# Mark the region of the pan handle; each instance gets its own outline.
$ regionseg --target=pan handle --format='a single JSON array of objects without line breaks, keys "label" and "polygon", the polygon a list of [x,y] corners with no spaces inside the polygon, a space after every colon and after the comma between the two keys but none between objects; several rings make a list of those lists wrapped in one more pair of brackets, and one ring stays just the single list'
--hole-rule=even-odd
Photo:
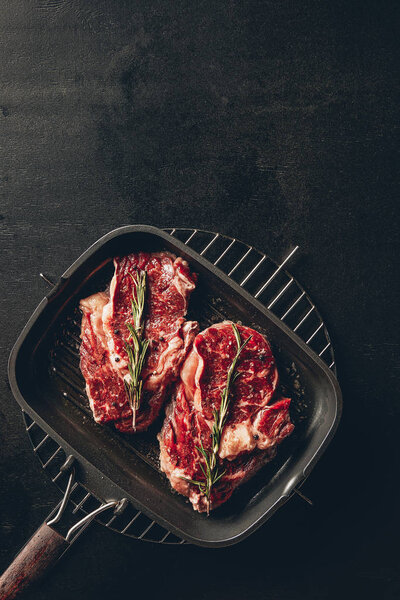
[{"label": "pan handle", "polygon": [[129,503],[127,499],[105,502],[91,512],[87,514],[76,523],[69,528],[65,537],[56,531],[53,526],[60,522],[66,510],[69,501],[70,495],[74,488],[75,469],[73,456],[69,456],[59,471],[64,472],[69,472],[69,477],[65,492],[62,500],[24,546],[7,569],[0,578],[0,600],[12,600],[18,596],[29,586],[40,579],[43,574],[57,561],[94,519],[97,515],[112,508],[115,516],[121,514]]},{"label": "pan handle", "polygon": [[21,550],[8,568],[0,578],[0,600],[13,600],[30,585],[39,580],[44,573],[57,561],[94,519],[97,515],[111,508],[114,509],[114,515],[120,514],[128,504],[127,498],[120,501],[112,501],[101,504],[98,508],[87,514],[74,525],[69,530],[65,538],[50,526],[60,521],[62,515],[64,499],[56,509],[57,513],[51,520],[43,523]]},{"label": "pan handle", "polygon": [[21,550],[7,569],[0,578],[0,600],[12,600],[18,596],[25,588],[39,579],[57,560],[69,547],[70,543],[61,535],[44,522],[37,530],[26,544]]}]

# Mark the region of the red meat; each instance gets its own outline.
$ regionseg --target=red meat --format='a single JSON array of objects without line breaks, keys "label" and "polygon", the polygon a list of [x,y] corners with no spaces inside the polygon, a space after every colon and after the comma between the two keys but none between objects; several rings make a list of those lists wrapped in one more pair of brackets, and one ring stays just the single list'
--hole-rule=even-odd
[{"label": "red meat", "polygon": [[[228,500],[235,488],[254,474],[258,469],[275,455],[277,445],[292,432],[294,427],[290,420],[289,412],[290,398],[277,397],[278,371],[270,347],[264,336],[248,327],[238,326],[242,342],[251,337],[241,354],[235,370],[240,374],[232,386],[227,420],[222,433],[218,456],[220,472],[224,471],[223,477],[213,486],[211,496],[211,509]],[[166,411],[166,418],[159,437],[161,467],[171,482],[172,487],[189,498],[195,510],[202,512],[207,510],[207,502],[197,486],[186,480],[190,479],[200,481],[205,480],[200,466],[205,464],[197,448],[202,444],[206,451],[211,451],[211,433],[214,419],[213,410],[219,410],[222,392],[226,384],[227,372],[237,350],[237,346],[231,322],[224,322],[212,326],[199,334],[194,341],[193,348],[181,368],[181,378],[175,396]]]},{"label": "red meat", "polygon": [[186,355],[197,332],[197,323],[185,321],[188,298],[195,285],[195,279],[184,260],[167,252],[153,253],[140,253],[114,259],[115,271],[108,294],[101,292],[81,301],[80,306],[83,313],[81,333],[81,370],[86,381],[86,390],[95,420],[101,423],[113,421],[116,428],[127,433],[132,433],[132,412],[125,389],[124,380],[128,373],[128,367],[125,343],[129,336],[126,323],[132,323],[131,309],[132,287],[133,283],[130,274],[135,277],[139,272],[146,271],[146,289],[144,337],[150,342],[142,372],[143,386],[141,406],[136,416],[136,431],[144,431],[157,417],[171,383],[176,380],[180,366]]}]

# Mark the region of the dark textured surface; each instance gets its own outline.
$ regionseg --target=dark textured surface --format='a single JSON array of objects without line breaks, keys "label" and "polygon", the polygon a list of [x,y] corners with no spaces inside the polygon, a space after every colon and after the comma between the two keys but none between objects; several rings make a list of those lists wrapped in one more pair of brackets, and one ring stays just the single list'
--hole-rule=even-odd
[{"label": "dark textured surface", "polygon": [[304,489],[316,502],[313,510],[296,498],[244,544],[224,550],[155,546],[130,540],[94,525],[40,586],[26,597],[33,600],[114,598],[134,594],[166,598],[273,599],[396,598],[400,595],[398,539],[399,332],[399,209],[396,183],[398,120],[398,17],[397,2],[360,1],[304,2],[150,1],[16,0],[1,3],[0,38],[0,143],[1,341],[0,566],[4,568],[59,498],[57,491],[41,472],[24,432],[20,412],[7,386],[6,361],[13,342],[44,292],[40,269],[56,278],[88,245],[113,227],[134,222],[202,227],[234,235],[279,259],[287,247],[298,242],[303,253],[292,269],[321,310],[334,340],[345,413],[336,438]]}]

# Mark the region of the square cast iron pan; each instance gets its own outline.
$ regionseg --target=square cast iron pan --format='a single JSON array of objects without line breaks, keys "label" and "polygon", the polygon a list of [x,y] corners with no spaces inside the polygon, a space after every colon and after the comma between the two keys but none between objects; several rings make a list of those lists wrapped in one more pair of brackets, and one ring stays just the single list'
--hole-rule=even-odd
[{"label": "square cast iron pan", "polygon": [[[122,227],[108,233],[84,252],[62,276],[57,284],[38,306],[20,335],[11,353],[9,364],[9,379],[14,396],[23,409],[55,440],[79,461],[79,478],[96,496],[104,501],[126,497],[139,509],[168,530],[191,543],[203,546],[227,546],[241,541],[272,516],[309,474],[335,433],[341,415],[341,393],[336,379],[322,360],[296,335],[258,301],[218,269],[182,243],[159,229],[149,226],[136,225]],[[112,257],[142,250],[156,251],[163,248],[185,258],[199,277],[195,300],[198,313],[187,316],[197,318],[206,327],[210,304],[215,300],[226,318],[242,322],[266,334],[281,366],[295,364],[305,397],[298,407],[295,433],[279,447],[277,458],[259,472],[251,481],[240,488],[224,506],[212,512],[210,517],[196,513],[182,496],[172,492],[166,479],[159,471],[154,457],[158,446],[155,437],[161,425],[161,420],[148,432],[139,436],[124,436],[115,432],[112,428],[99,426],[82,411],[64,399],[49,370],[49,353],[60,328],[64,326],[66,316],[74,310],[82,297],[104,288],[104,282],[112,276]]]}]

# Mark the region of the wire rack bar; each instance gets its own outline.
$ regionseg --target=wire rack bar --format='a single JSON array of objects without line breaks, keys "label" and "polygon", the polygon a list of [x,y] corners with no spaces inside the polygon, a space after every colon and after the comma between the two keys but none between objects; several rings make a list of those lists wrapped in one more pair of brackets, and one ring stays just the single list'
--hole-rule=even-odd
[{"label": "wire rack bar", "polygon": [[201,256],[203,256],[206,252],[214,243],[218,238],[220,234],[218,232],[214,237],[206,246],[200,253]]},{"label": "wire rack bar", "polygon": [[50,287],[53,287],[54,285],[53,281],[44,274],[45,273],[40,272],[39,275]]},{"label": "wire rack bar", "polygon": [[270,277],[256,293],[253,297],[258,298],[272,282],[278,274],[292,257],[295,253],[298,250],[299,246],[296,246],[287,256],[284,260],[274,272]]},{"label": "wire rack bar", "polygon": [[251,252],[253,249],[254,248],[250,247],[248,249],[242,257],[229,272],[227,276],[231,276],[235,271],[242,263],[247,257]]},{"label": "wire rack bar", "polygon": [[63,474],[60,470],[52,479],[52,482],[55,483],[57,482],[62,475]]},{"label": "wire rack bar", "polygon": [[76,506],[73,511],[74,514],[84,505],[91,496],[91,494],[89,491],[84,497]]},{"label": "wire rack bar", "polygon": [[312,306],[311,308],[301,320],[295,327],[293,330],[295,333],[307,319],[310,315],[315,309],[315,306]]},{"label": "wire rack bar", "polygon": [[306,340],[306,344],[308,344],[312,341],[319,331],[323,328],[324,325],[325,324],[321,323],[311,336]]},{"label": "wire rack bar", "polygon": [[255,266],[247,275],[242,281],[240,284],[241,287],[243,287],[252,276],[258,269],[261,265],[266,259],[266,256],[264,255]]},{"label": "wire rack bar", "polygon": [[189,236],[187,240],[184,242],[186,246],[187,245],[189,244],[189,243],[194,237],[197,233],[198,230],[196,228]]},{"label": "wire rack bar", "polygon": [[113,514],[112,517],[104,524],[108,527],[110,527],[117,517],[117,515]]},{"label": "wire rack bar", "polygon": [[301,300],[306,294],[304,290],[299,297],[297,299],[287,310],[281,318],[282,322],[283,321]]},{"label": "wire rack bar", "polygon": [[138,539],[143,539],[143,538],[150,530],[155,524],[155,521],[152,521],[138,537]]},{"label": "wire rack bar", "polygon": [[34,452],[37,452],[50,438],[48,434],[46,434],[42,440],[33,448]]},{"label": "wire rack bar", "polygon": [[159,541],[159,543],[161,543],[165,542],[168,537],[170,536],[170,532],[168,531],[166,531],[166,532],[163,536]]},{"label": "wire rack bar", "polygon": [[139,511],[137,513],[129,522],[122,530],[121,533],[125,533],[138,518],[142,513],[143,512]]},{"label": "wire rack bar", "polygon": [[61,446],[58,446],[58,447],[56,450],[50,457],[43,465],[43,467],[44,469],[48,467],[50,464],[52,462],[62,449]]},{"label": "wire rack bar", "polygon": [[331,344],[329,341],[324,348],[323,348],[319,354],[320,357],[324,354],[327,349],[331,346]]},{"label": "wire rack bar", "polygon": [[215,265],[213,266],[217,266],[218,264],[227,253],[233,246],[236,242],[238,240],[234,239],[233,239],[227,247],[222,253],[216,260],[213,264]]},{"label": "wire rack bar", "polygon": [[268,305],[267,308],[270,309],[274,306],[276,302],[280,299],[289,288],[293,282],[294,280],[292,277],[288,282],[282,289]]}]

